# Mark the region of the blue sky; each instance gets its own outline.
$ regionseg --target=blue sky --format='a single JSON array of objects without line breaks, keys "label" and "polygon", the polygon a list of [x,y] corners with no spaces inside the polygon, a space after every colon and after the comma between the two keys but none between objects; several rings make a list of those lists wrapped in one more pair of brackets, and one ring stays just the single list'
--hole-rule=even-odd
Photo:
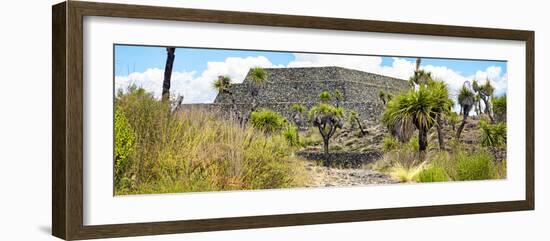
[{"label": "blue sky", "polygon": [[[388,56],[360,56],[325,54],[260,51],[214,49],[194,48],[176,48],[173,70],[171,93],[175,95],[180,94],[184,95],[184,103],[207,103],[212,102],[216,94],[212,87],[212,81],[219,75],[229,75],[235,83],[241,82],[250,67],[303,67],[338,66],[391,76],[397,78],[408,79],[414,70],[416,58]],[[124,88],[131,84],[136,84],[160,96],[163,72],[166,59],[166,49],[162,47],[115,45],[114,51],[115,65],[115,88]],[[483,82],[488,78],[495,87],[497,95],[502,95],[506,93],[507,85],[507,61],[466,60],[452,59],[422,58],[421,68],[426,70],[447,83],[452,92],[457,90],[464,81],[475,79]]]}]

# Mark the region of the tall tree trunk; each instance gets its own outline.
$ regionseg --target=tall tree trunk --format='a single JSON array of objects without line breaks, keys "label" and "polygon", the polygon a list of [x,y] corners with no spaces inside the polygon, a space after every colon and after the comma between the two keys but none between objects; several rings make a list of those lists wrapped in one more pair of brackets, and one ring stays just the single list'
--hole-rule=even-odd
[{"label": "tall tree trunk", "polygon": [[168,101],[170,97],[170,93],[171,79],[173,64],[175,57],[175,48],[166,48],[167,53],[166,66],[165,64],[164,76],[162,94],[162,100],[164,101]]},{"label": "tall tree trunk", "polygon": [[427,142],[427,130],[419,129],[419,158],[422,162],[424,160],[428,143]]},{"label": "tall tree trunk", "polygon": [[329,138],[324,137],[323,139],[324,147],[325,162],[325,165],[328,167],[330,167],[331,162],[329,152]]},{"label": "tall tree trunk", "polygon": [[355,118],[356,121],[361,132],[361,133],[363,137],[366,133],[366,132],[363,128],[359,119],[357,118]]},{"label": "tall tree trunk", "polygon": [[438,135],[438,139],[439,145],[440,150],[444,150],[445,149],[444,140],[442,129],[443,122],[442,121],[440,116],[438,114],[436,121],[437,121],[437,125],[436,127]]},{"label": "tall tree trunk", "polygon": [[483,101],[485,105],[485,114],[487,114],[492,124],[493,122],[494,124],[494,119],[492,115],[490,104],[488,98],[489,97],[484,97],[486,98],[482,98]]},{"label": "tall tree trunk", "polygon": [[467,119],[467,114],[465,115],[463,115],[463,119],[460,126],[459,127],[457,131],[457,140],[460,140],[461,133],[466,123]]}]

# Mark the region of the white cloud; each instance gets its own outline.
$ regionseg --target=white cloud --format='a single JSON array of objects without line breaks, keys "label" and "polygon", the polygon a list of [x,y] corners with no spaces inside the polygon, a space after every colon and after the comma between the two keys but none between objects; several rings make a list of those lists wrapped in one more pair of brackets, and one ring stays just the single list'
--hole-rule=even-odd
[{"label": "white cloud", "polygon": [[[196,76],[196,71],[186,72],[173,71],[171,79],[171,85],[170,92],[174,97],[181,93],[184,97],[184,103],[207,103],[213,101],[217,93],[212,86],[213,81],[220,75],[228,75],[236,83],[241,83],[244,79],[250,68],[259,66],[264,68],[273,67],[285,67],[283,66],[275,66],[264,56],[248,57],[244,58],[236,57],[230,57],[221,62],[208,62],[207,67],[200,76]],[[164,70],[156,68],[148,69],[144,72],[134,72],[127,76],[115,76],[115,85],[116,89],[122,88],[124,91],[131,83],[153,93],[155,97],[160,98],[162,90],[162,86]]]},{"label": "white cloud", "polygon": [[[195,71],[187,72],[173,71],[171,93],[175,95],[184,94],[184,103],[205,103],[213,101],[217,93],[212,87],[212,82],[220,75],[228,75],[236,83],[241,83],[244,79],[250,68],[258,66],[265,68],[294,67],[315,67],[336,66],[359,70],[407,80],[413,73],[416,65],[414,61],[409,61],[403,58],[393,58],[392,66],[382,66],[382,58],[377,56],[357,56],[314,54],[294,54],[295,60],[289,62],[286,66],[273,64],[270,60],[263,56],[241,58],[237,57],[230,57],[221,62],[208,62],[205,70],[199,76]],[[465,81],[471,81],[475,79],[483,83],[488,77],[495,88],[495,95],[501,95],[506,93],[507,83],[507,76],[500,67],[492,66],[484,70],[480,70],[471,76],[465,76],[459,72],[444,66],[423,65],[421,68],[431,72],[433,76],[446,82],[454,97]],[[127,76],[115,76],[116,88],[125,88],[132,83],[142,87],[149,91],[153,92],[156,97],[160,97],[162,88],[163,70],[154,68],[141,73],[133,73]]]}]

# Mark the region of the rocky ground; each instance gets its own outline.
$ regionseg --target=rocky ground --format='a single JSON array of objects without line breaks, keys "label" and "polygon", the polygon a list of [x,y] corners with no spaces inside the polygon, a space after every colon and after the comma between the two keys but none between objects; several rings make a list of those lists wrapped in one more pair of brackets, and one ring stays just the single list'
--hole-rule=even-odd
[{"label": "rocky ground", "polygon": [[312,178],[308,184],[308,187],[327,187],[336,186],[340,187],[345,186],[357,186],[377,184],[385,184],[396,183],[390,176],[371,170],[359,168],[358,169],[350,168],[341,169],[337,168],[329,168],[317,165],[312,162],[304,165],[306,171]]}]

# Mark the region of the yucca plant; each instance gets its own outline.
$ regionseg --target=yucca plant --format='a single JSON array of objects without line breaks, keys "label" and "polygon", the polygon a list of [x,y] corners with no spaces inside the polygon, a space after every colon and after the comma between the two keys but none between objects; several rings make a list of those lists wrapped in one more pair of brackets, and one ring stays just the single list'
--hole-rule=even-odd
[{"label": "yucca plant", "polygon": [[475,94],[468,87],[469,82],[466,81],[463,85],[461,89],[459,91],[458,98],[458,102],[460,105],[462,110],[462,114],[463,116],[461,124],[458,129],[457,132],[457,139],[459,140],[463,129],[467,121],[467,119],[472,108],[475,103]]},{"label": "yucca plant", "polygon": [[447,86],[443,81],[435,80],[430,80],[428,83],[428,87],[430,90],[435,102],[433,107],[436,114],[436,130],[437,128],[439,146],[442,151],[445,147],[444,142],[443,130],[442,132],[443,124],[443,116],[448,115],[451,111],[452,107],[454,106],[454,102],[449,98],[449,92]]},{"label": "yucca plant", "polygon": [[317,127],[322,137],[324,146],[324,152],[326,159],[326,166],[330,167],[329,142],[331,138],[337,130],[343,126],[342,119],[344,112],[343,108],[333,106],[329,104],[325,103],[320,103],[310,109],[309,117],[312,122],[313,126]]},{"label": "yucca plant", "polygon": [[267,134],[270,134],[281,130],[285,126],[286,120],[278,113],[268,109],[261,109],[250,114],[250,120],[253,126],[263,131]]},{"label": "yucca plant", "polygon": [[413,74],[414,75],[409,78],[409,83],[413,88],[416,86],[429,84],[427,83],[431,80],[432,80],[431,72],[426,71],[420,69],[421,63],[421,58],[417,58],[416,62],[416,66],[415,70]]},{"label": "yucca plant", "polygon": [[230,90],[230,88],[232,84],[231,78],[229,76],[225,76],[221,75],[213,82],[213,88],[215,88],[220,94],[223,93],[231,93]]},{"label": "yucca plant", "polygon": [[506,128],[506,124],[502,123],[494,124],[488,124],[485,120],[481,120],[479,123],[480,128],[482,132],[481,137],[481,144],[484,146],[493,148],[505,146],[506,144],[507,133]]},{"label": "yucca plant", "polygon": [[479,86],[478,90],[478,94],[481,99],[484,103],[485,107],[484,112],[490,119],[492,123],[494,123],[494,119],[492,113],[491,106],[491,102],[490,100],[493,95],[495,89],[494,88],[491,84],[488,78],[487,77],[485,84]]},{"label": "yucca plant", "polygon": [[340,104],[344,97],[343,93],[341,91],[337,90],[335,90],[333,94],[334,97],[336,101],[336,107],[340,107]]},{"label": "yucca plant", "polygon": [[305,126],[305,124],[306,124],[304,119],[303,114],[306,110],[306,108],[301,104],[293,104],[291,107],[294,113],[293,117],[294,125],[295,123],[298,128]]},{"label": "yucca plant", "polygon": [[353,123],[356,123],[360,130],[361,134],[361,136],[363,136],[368,133],[367,132],[367,131],[363,129],[361,122],[358,117],[358,113],[355,111],[350,111],[348,117],[348,121],[353,127]]},{"label": "yucca plant", "polygon": [[331,97],[330,93],[328,91],[324,91],[320,93],[319,96],[320,101],[324,103],[328,103],[330,101]]},{"label": "yucca plant", "polygon": [[401,132],[412,132],[415,127],[418,131],[418,139],[420,159],[423,159],[428,143],[427,135],[430,128],[436,124],[436,118],[438,114],[436,95],[425,85],[420,85],[418,90],[410,90],[393,98],[387,105],[386,109],[381,120],[388,126],[401,130]]},{"label": "yucca plant", "polygon": [[382,90],[380,90],[378,94],[378,96],[380,100],[381,102],[382,100],[383,105],[386,105],[387,101],[386,97],[386,93]]},{"label": "yucca plant", "polygon": [[506,95],[502,95],[504,96],[497,97],[493,97],[491,101],[493,106],[493,111],[495,119],[498,122],[502,122],[506,121],[507,107]]},{"label": "yucca plant", "polygon": [[266,82],[267,78],[267,73],[264,68],[259,67],[255,67],[250,70],[250,72],[249,76],[251,83],[249,84],[250,92],[252,97],[251,112],[255,111],[258,105],[257,101],[257,97],[259,93],[259,90],[264,83]]},{"label": "yucca plant", "polygon": [[242,116],[239,112],[233,95],[233,91],[231,91],[232,83],[232,79],[228,76],[221,75],[215,80],[214,80],[212,85],[214,89],[218,91],[218,96],[221,96],[221,94],[227,94],[229,97],[231,105],[231,109],[229,110],[230,116],[231,118],[235,118],[236,119],[240,122],[242,118]]}]

